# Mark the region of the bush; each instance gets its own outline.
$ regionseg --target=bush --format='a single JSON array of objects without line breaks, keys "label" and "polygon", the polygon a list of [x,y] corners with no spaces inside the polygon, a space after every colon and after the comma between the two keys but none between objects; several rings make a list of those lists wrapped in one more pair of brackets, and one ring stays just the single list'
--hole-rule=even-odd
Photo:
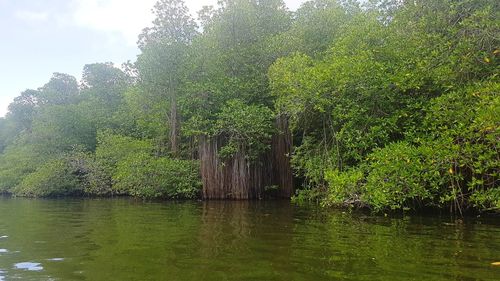
[{"label": "bush", "polygon": [[432,200],[441,183],[441,174],[439,170],[436,166],[432,166],[425,154],[418,148],[406,142],[400,142],[389,145],[383,149],[377,150],[368,157],[367,164],[363,166],[363,170],[367,174],[366,181],[363,189],[362,200],[376,210],[389,209],[393,210],[398,209],[417,209],[425,204],[426,200]]},{"label": "bush", "polygon": [[498,208],[499,195],[500,165],[499,149],[498,145],[500,137],[500,95],[500,83],[483,82],[479,84],[471,86],[465,90],[447,94],[433,100],[427,112],[419,142],[429,147],[429,155],[436,164],[444,164],[441,168],[441,174],[447,174],[446,180],[441,184],[440,203],[451,204],[460,211],[462,208],[473,207],[480,209]]},{"label": "bush", "polygon": [[412,133],[408,140],[390,144],[383,148],[374,150],[361,165],[342,173],[332,170],[326,172],[325,177],[329,187],[328,196],[325,201],[324,205],[338,205],[358,200],[361,205],[366,204],[375,210],[418,209],[425,207],[449,208],[454,212],[461,212],[469,208],[481,210],[500,210],[500,161],[498,150],[500,119],[500,83],[484,83],[462,91],[446,94],[431,101],[427,109],[424,121],[419,131]]},{"label": "bush", "polygon": [[34,172],[41,163],[44,163],[47,159],[36,154],[31,146],[25,145],[12,145],[5,150],[3,154],[0,154],[0,193],[10,193],[13,188],[19,184],[28,175]]},{"label": "bush", "polygon": [[103,165],[94,159],[93,159],[87,163],[87,172],[85,176],[85,186],[84,190],[86,194],[100,196],[112,194],[112,172]]},{"label": "bush", "polygon": [[294,203],[300,204],[304,204],[307,202],[311,202],[318,203],[327,202],[325,199],[325,191],[320,188],[305,187],[307,188],[303,189],[297,190],[294,196],[292,196],[291,201]]},{"label": "bush", "polygon": [[20,184],[13,189],[13,195],[32,197],[45,197],[56,196],[73,195],[81,192],[81,186],[75,171],[70,163],[65,158],[60,158],[48,162],[41,166],[34,172],[25,177]]},{"label": "bush", "polygon": [[364,177],[363,172],[358,169],[352,169],[345,172],[340,172],[337,170],[330,170],[326,171],[325,175],[325,179],[329,186],[328,193],[326,200],[323,201],[323,205],[327,206],[336,205],[362,206],[364,203],[360,199],[361,189],[362,185],[362,181]]},{"label": "bush", "polygon": [[153,150],[153,144],[148,140],[141,140],[130,137],[114,134],[108,131],[98,132],[98,145],[95,154],[95,159],[88,164],[88,172],[86,178],[87,184],[86,182],[85,192],[94,195],[105,195],[113,193],[112,184],[112,178],[116,171],[118,163],[132,154],[145,153],[151,153]]},{"label": "bush", "polygon": [[471,204],[476,208],[486,210],[500,210],[500,188],[496,188],[490,189],[485,190],[481,189],[477,190],[471,195],[470,200]]},{"label": "bush", "polygon": [[154,157],[144,153],[129,154],[131,155],[119,162],[115,173],[113,179],[114,184],[113,189],[119,192],[127,193],[131,195],[146,198],[172,198],[176,199],[187,198],[194,198],[198,196],[200,190],[201,184],[198,165],[195,161],[171,159],[164,157]]}]

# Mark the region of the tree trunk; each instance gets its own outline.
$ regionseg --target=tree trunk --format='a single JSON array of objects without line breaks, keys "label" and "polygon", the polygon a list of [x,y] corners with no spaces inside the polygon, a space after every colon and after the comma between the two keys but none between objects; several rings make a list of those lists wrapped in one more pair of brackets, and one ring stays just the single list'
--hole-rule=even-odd
[{"label": "tree trunk", "polygon": [[171,147],[171,151],[173,155],[177,155],[178,153],[178,122],[177,105],[175,96],[172,96],[171,100],[170,117],[170,134],[169,138]]},{"label": "tree trunk", "polygon": [[273,158],[271,162],[273,174],[273,182],[280,187],[279,190],[279,196],[283,198],[290,198],[293,194],[293,173],[290,162],[292,151],[292,135],[289,128],[288,118],[285,116],[279,116],[276,121],[276,126],[279,132],[279,133],[273,136],[270,154]]},{"label": "tree trunk", "polygon": [[201,163],[201,172],[203,184],[203,199],[260,199],[266,197],[266,187],[278,186],[278,190],[272,195],[282,198],[290,198],[293,192],[292,171],[290,165],[290,156],[292,143],[291,136],[288,126],[288,120],[284,117],[279,117],[275,123],[279,131],[271,140],[271,149],[267,152],[263,154],[255,161],[250,162],[246,157],[246,153],[243,147],[230,159],[223,161],[219,156],[219,151],[226,141],[224,137],[219,136],[214,138],[201,137],[199,151]]}]

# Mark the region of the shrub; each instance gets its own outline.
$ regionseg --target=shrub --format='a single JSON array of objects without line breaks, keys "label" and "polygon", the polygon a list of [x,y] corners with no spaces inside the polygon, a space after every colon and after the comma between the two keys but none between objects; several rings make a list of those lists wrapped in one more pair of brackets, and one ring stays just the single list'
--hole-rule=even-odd
[{"label": "shrub", "polygon": [[406,142],[398,142],[390,145],[382,149],[377,150],[368,157],[367,162],[363,169],[367,175],[365,185],[363,189],[362,199],[375,210],[390,209],[416,209],[420,207],[428,200],[433,199],[433,195],[440,185],[440,181],[441,176],[438,170],[431,166],[426,157],[419,148],[412,145]]},{"label": "shrub", "polygon": [[105,195],[113,192],[112,185],[112,178],[116,171],[118,163],[132,154],[143,153],[151,153],[153,149],[152,143],[148,140],[141,140],[130,137],[114,134],[108,131],[98,132],[98,145],[95,154],[95,159],[88,164],[88,172],[86,178],[87,184],[86,182],[85,192],[94,195]]},{"label": "shrub", "polygon": [[326,171],[325,175],[325,179],[329,186],[328,193],[326,200],[323,201],[323,205],[327,206],[336,205],[347,205],[362,206],[364,203],[360,199],[361,189],[362,185],[362,181],[364,177],[363,172],[358,169],[352,169],[344,172],[340,172],[337,170],[330,170]]},{"label": "shrub", "polygon": [[45,197],[56,196],[73,195],[81,192],[81,186],[75,171],[68,161],[62,157],[58,159],[52,160],[42,165],[34,172],[25,177],[20,184],[13,189],[13,195],[32,197]]},{"label": "shrub", "polygon": [[448,207],[454,212],[461,212],[469,207],[484,210],[500,210],[500,188],[498,184],[500,173],[500,161],[498,150],[500,119],[500,99],[499,95],[500,83],[484,83],[464,91],[448,93],[431,101],[426,111],[426,115],[420,131],[410,134],[414,136],[408,140],[390,144],[369,154],[364,163],[346,172],[329,171],[324,175],[329,187],[328,196],[324,204],[328,205],[341,204],[357,200],[377,211],[389,209],[419,209],[423,207]]},{"label": "shrub", "polygon": [[195,198],[199,194],[201,183],[197,163],[193,161],[172,159],[164,157],[154,157],[145,153],[133,153],[118,163],[116,171],[113,177],[114,184],[113,189],[122,192],[135,196],[147,198],[172,198],[176,199],[185,198]]},{"label": "shrub", "polygon": [[24,145],[12,145],[5,150],[3,154],[0,154],[0,193],[8,193],[24,179],[28,175],[36,171],[37,167],[48,160],[47,159],[35,153],[32,146]]}]

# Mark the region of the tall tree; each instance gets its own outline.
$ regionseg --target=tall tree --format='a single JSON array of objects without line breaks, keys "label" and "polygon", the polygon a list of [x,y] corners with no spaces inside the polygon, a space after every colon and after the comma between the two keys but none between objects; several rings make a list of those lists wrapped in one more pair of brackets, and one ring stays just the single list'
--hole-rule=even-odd
[{"label": "tall tree", "polygon": [[194,38],[198,33],[196,24],[193,18],[189,15],[189,10],[183,0],[160,0],[155,5],[153,11],[156,16],[152,27],[144,29],[139,38],[139,48],[143,51],[137,61],[140,83],[146,91],[152,92],[156,98],[167,99],[170,105],[167,119],[169,124],[169,136],[170,150],[174,155],[178,153],[179,147],[178,139],[179,137],[179,118],[177,101],[179,94],[179,83],[182,77],[182,68],[186,54],[186,50]]},{"label": "tall tree", "polygon": [[9,111],[6,117],[12,120],[17,126],[19,132],[25,130],[30,131],[31,129],[32,123],[35,116],[39,98],[40,92],[35,90],[25,90],[17,97],[14,100],[8,107]]},{"label": "tall tree", "polygon": [[79,87],[76,78],[70,75],[62,73],[54,73],[52,77],[49,82],[39,89],[40,93],[37,97],[37,102],[41,105],[62,105],[67,104],[74,103],[79,93]]},{"label": "tall tree", "polygon": [[[183,114],[190,118],[185,127],[188,133],[196,136],[199,141],[199,155],[201,162],[201,169],[204,180],[204,198],[257,198],[263,195],[262,186],[267,184],[272,185],[276,184],[273,178],[263,172],[273,161],[263,160],[268,152],[272,150],[271,140],[275,116],[269,108],[272,103],[268,88],[268,81],[265,74],[269,66],[280,54],[280,49],[275,40],[279,34],[287,30],[291,22],[291,15],[282,1],[276,0],[257,1],[253,0],[221,0],[217,9],[205,8],[200,15],[203,23],[203,33],[193,44],[188,82],[184,89],[187,94],[182,101]],[[286,157],[285,152],[276,158]],[[218,163],[225,163],[223,169]]]},{"label": "tall tree", "polygon": [[214,120],[225,104],[231,99],[239,99],[248,104],[257,103],[271,104],[266,73],[267,69],[280,54],[278,35],[287,30],[291,23],[291,15],[282,1],[276,0],[257,1],[253,0],[227,0],[220,2],[217,9],[204,9],[202,15],[204,24],[203,33],[193,44],[189,65],[191,68],[188,76],[189,80],[185,88],[187,95],[183,108],[188,116],[192,117],[193,126],[202,126],[204,130],[208,130],[204,122],[197,122],[201,120]]},{"label": "tall tree", "polygon": [[124,94],[131,83],[129,77],[121,70],[113,66],[113,63],[95,63],[84,66],[83,74],[81,82],[82,87],[81,94],[81,106],[85,107],[90,119],[101,129],[113,127],[114,119],[114,115],[117,113],[124,101]]}]

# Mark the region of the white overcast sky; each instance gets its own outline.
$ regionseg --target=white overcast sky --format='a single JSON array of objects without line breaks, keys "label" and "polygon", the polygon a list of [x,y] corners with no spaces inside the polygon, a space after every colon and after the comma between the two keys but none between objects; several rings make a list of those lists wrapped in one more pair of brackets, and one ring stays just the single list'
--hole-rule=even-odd
[{"label": "white overcast sky", "polygon": [[[53,72],[61,72],[73,75],[79,80],[83,66],[88,63],[113,61],[116,65],[129,60],[134,60],[139,51],[136,46],[137,36],[143,28],[149,25],[153,19],[151,10],[156,0],[0,0],[0,32],[2,39],[0,46],[0,117],[5,115],[9,102],[22,91],[29,88],[35,89],[41,86],[49,80]],[[194,15],[203,5],[216,5],[217,0],[187,0],[186,3]],[[305,0],[284,0],[291,10],[296,10]]]}]

